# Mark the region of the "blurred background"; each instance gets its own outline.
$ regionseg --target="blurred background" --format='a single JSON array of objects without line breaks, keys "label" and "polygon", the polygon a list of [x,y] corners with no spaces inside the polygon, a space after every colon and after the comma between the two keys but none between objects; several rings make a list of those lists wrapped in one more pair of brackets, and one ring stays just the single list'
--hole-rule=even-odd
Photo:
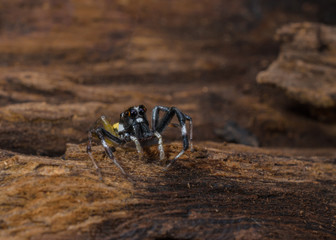
[{"label": "blurred background", "polygon": [[[277,30],[289,23],[310,22],[332,25],[336,23],[336,2],[331,0],[310,1],[292,0],[275,1],[257,0],[238,0],[234,1],[218,0],[69,0],[1,0],[0,8],[0,147],[25,153],[54,156],[62,155],[68,142],[81,143],[86,141],[88,131],[98,117],[103,114],[109,117],[113,122],[118,121],[120,113],[132,105],[144,104],[151,110],[155,105],[176,106],[193,118],[195,141],[227,141],[265,147],[288,147],[311,148],[334,147],[336,142],[335,104],[324,104],[322,95],[315,98],[317,102],[322,101],[321,105],[316,105],[289,94],[284,87],[256,80],[258,73],[265,70],[278,58],[282,43],[274,38]],[[322,44],[318,51],[329,50],[329,67],[335,70],[336,64],[334,49]],[[179,130],[172,128],[165,132],[165,141],[180,140]],[[334,102],[336,95],[329,94]],[[336,85],[331,79],[331,87]]]}]

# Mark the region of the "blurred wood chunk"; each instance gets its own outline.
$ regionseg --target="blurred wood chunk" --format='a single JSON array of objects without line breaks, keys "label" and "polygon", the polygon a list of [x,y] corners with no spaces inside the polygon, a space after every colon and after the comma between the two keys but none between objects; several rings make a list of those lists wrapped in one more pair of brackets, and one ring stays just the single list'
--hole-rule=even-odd
[{"label": "blurred wood chunk", "polygon": [[290,98],[295,99],[297,102],[308,105],[314,108],[326,108],[330,109],[336,107],[336,27],[328,26],[322,24],[305,22],[286,25],[277,31],[275,38],[282,43],[280,53],[277,59],[269,66],[267,70],[258,74],[257,79],[258,83],[263,84],[271,84],[284,90]]}]

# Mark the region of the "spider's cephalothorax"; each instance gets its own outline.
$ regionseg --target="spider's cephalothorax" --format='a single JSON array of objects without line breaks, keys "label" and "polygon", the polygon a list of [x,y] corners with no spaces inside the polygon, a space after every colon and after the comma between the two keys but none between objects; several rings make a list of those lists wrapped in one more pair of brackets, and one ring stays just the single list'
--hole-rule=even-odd
[{"label": "spider's cephalothorax", "polygon": [[[129,107],[127,110],[120,114],[120,121],[114,124],[110,124],[104,116],[101,117],[102,126],[89,131],[88,136],[87,152],[95,167],[101,176],[100,170],[93,157],[91,148],[92,144],[92,134],[96,135],[101,142],[109,158],[112,159],[122,172],[124,174],[126,174],[115,158],[112,150],[109,146],[108,143],[123,145],[129,142],[134,142],[136,148],[140,156],[144,155],[142,147],[153,139],[157,139],[158,147],[160,154],[160,158],[162,161],[165,157],[162,138],[160,133],[168,126],[175,114],[181,128],[182,139],[183,143],[183,148],[179,154],[167,165],[167,168],[179,158],[188,148],[190,144],[192,150],[192,118],[174,107],[170,107],[156,106],[152,112],[152,123],[150,128],[146,115],[147,108],[143,105]],[[186,121],[189,121],[190,139],[187,135]],[[159,115],[160,111],[166,112],[165,115],[160,119]]]}]

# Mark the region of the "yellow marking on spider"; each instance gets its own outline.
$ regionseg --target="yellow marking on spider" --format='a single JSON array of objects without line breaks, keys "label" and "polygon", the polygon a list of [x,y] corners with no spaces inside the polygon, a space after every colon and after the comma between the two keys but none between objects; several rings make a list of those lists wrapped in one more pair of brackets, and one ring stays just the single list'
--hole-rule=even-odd
[{"label": "yellow marking on spider", "polygon": [[112,134],[118,137],[119,122],[115,123],[112,125],[113,130]]},{"label": "yellow marking on spider", "polygon": [[[106,130],[115,136],[118,137],[118,131],[119,123],[116,123],[112,125],[103,115],[101,118],[105,131]],[[115,143],[106,138],[105,137],[105,141],[109,144],[116,145]]]}]

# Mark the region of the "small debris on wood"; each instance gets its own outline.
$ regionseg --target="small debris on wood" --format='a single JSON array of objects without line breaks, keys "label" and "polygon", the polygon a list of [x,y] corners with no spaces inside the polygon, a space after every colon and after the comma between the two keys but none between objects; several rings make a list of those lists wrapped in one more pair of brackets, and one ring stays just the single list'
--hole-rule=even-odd
[{"label": "small debris on wood", "polygon": [[256,137],[245,129],[240,126],[235,122],[231,121],[228,121],[224,127],[215,129],[215,132],[217,136],[227,142],[234,143],[236,143],[255,147],[259,146],[259,143]]}]

